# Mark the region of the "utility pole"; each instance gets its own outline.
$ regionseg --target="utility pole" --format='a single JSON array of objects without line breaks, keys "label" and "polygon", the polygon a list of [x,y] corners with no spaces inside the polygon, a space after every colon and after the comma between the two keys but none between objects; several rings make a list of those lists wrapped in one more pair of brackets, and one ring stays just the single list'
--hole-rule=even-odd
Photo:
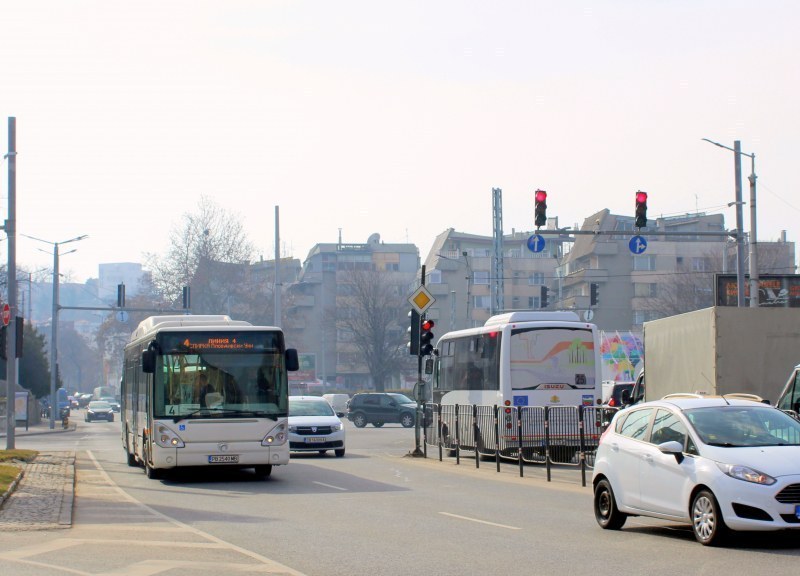
[{"label": "utility pole", "polygon": [[744,272],[744,247],[743,243],[744,237],[743,223],[741,161],[741,148],[740,141],[736,140],[734,144],[735,168],[735,193],[737,234],[736,238],[737,248],[737,307],[745,307]]},{"label": "utility pole", "polygon": [[7,436],[6,449],[15,449],[15,406],[17,371],[16,360],[16,339],[21,336],[16,334],[17,298],[16,265],[16,117],[8,117],[8,217],[3,227],[7,235],[8,243],[8,292],[10,311],[10,320],[7,330],[6,365],[6,430]]},{"label": "utility pole", "polygon": [[[756,197],[755,153],[749,154],[751,161],[751,173],[748,178],[750,186],[750,231],[749,254],[750,294],[750,307],[758,307],[760,302],[759,278],[758,265],[757,238]],[[745,152],[744,156],[749,156]]]}]

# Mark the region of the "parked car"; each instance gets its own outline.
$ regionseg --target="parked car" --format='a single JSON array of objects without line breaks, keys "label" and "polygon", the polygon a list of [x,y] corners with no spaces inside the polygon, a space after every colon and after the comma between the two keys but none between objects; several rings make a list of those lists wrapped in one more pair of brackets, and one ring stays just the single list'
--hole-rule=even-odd
[{"label": "parked car", "polygon": [[626,390],[629,396],[634,386],[634,382],[602,381],[602,398],[601,402],[603,406],[615,408],[620,408],[623,404],[623,395]]},{"label": "parked car", "polygon": [[335,413],[328,401],[321,397],[313,396],[289,396],[289,409],[288,426],[290,451],[299,452],[317,452],[324,455],[327,450],[334,450],[336,457],[343,457],[345,453],[345,432],[343,423]]},{"label": "parked car", "polygon": [[85,422],[91,422],[95,420],[105,420],[109,422],[114,422],[114,413],[110,404],[106,402],[98,400],[92,400],[87,406],[85,413]]},{"label": "parked car", "polygon": [[730,530],[764,531],[800,528],[800,422],[780,410],[762,403],[738,399],[676,395],[671,398],[640,404],[617,413],[599,441],[593,475],[595,518],[603,529],[620,529],[628,516],[646,516],[691,524],[696,539],[705,546],[722,544]]},{"label": "parked car", "polygon": [[349,400],[347,417],[357,427],[361,428],[370,423],[379,428],[386,423],[399,423],[404,427],[413,427],[416,420],[416,403],[405,395],[397,393],[357,393]]},{"label": "parked car", "polygon": [[347,411],[347,405],[351,397],[347,394],[323,394],[322,397],[329,402],[338,416],[343,416]]}]

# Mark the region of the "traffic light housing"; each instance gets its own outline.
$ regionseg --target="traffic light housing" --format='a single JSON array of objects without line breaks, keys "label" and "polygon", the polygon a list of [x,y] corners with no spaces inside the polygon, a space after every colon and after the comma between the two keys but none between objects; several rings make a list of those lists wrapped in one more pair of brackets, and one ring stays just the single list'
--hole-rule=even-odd
[{"label": "traffic light housing", "polygon": [[546,191],[539,189],[535,190],[535,224],[537,228],[539,228],[545,225],[547,220],[546,210],[548,205],[546,203],[547,195]]},{"label": "traffic light housing", "polygon": [[426,319],[421,322],[420,328],[419,347],[419,352],[421,356],[426,356],[432,354],[434,347],[433,343],[434,335],[432,331],[435,325],[434,320]]},{"label": "traffic light housing", "polygon": [[408,330],[409,334],[409,354],[415,356],[419,355],[420,345],[420,315],[417,311],[412,309],[409,313],[410,322],[410,326]]},{"label": "traffic light housing", "polygon": [[599,300],[599,285],[596,283],[590,283],[590,304],[593,306],[598,304]]},{"label": "traffic light housing", "polygon": [[549,288],[545,286],[541,286],[541,293],[540,306],[541,308],[545,308],[549,305],[548,296]]},{"label": "traffic light housing", "polygon": [[641,191],[637,191],[636,194],[635,223],[635,227],[639,229],[647,227],[647,201],[648,193]]}]

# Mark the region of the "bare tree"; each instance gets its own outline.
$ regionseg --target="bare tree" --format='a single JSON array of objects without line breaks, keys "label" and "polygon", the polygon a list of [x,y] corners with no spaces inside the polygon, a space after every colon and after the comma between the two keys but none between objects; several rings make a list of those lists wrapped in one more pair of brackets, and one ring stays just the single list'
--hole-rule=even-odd
[{"label": "bare tree", "polygon": [[199,201],[197,213],[184,213],[182,225],[170,233],[170,245],[166,255],[162,258],[152,254],[145,255],[152,274],[155,289],[169,301],[176,303],[180,301],[183,286],[192,286],[193,310],[202,313],[223,313],[243,290],[241,279],[246,264],[252,259],[254,248],[247,236],[239,219],[216,204],[204,195]]},{"label": "bare tree", "polygon": [[407,292],[409,279],[406,275],[391,272],[354,270],[348,275],[349,283],[339,286],[346,294],[337,303],[336,327],[344,336],[344,340],[352,345],[352,352],[367,366],[376,390],[384,391],[386,383],[391,376],[409,368],[410,363],[405,341],[408,306],[404,296]]}]

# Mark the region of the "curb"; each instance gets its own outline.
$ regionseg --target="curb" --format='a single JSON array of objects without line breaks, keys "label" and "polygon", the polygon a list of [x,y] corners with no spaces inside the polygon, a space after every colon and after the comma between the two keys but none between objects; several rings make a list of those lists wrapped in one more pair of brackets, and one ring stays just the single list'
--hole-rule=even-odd
[{"label": "curb", "polygon": [[7,490],[4,494],[0,495],[0,508],[3,504],[15,490],[22,478],[24,474],[24,470],[20,468],[18,473],[14,480],[12,481]]},{"label": "curb", "polygon": [[72,526],[72,514],[74,501],[75,487],[75,466],[76,456],[74,452],[68,460],[67,467],[67,472],[63,487],[62,500],[58,523],[59,525],[68,526]]}]

